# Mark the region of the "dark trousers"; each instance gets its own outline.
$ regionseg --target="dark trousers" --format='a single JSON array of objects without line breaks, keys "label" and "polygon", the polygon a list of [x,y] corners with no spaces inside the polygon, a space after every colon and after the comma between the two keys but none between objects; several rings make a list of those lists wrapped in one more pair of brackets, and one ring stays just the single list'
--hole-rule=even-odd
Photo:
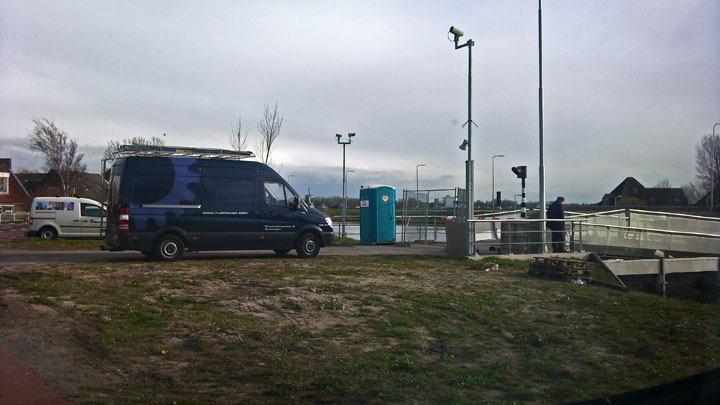
[{"label": "dark trousers", "polygon": [[564,230],[552,230],[551,234],[552,242],[552,247],[553,253],[565,253],[565,234]]}]

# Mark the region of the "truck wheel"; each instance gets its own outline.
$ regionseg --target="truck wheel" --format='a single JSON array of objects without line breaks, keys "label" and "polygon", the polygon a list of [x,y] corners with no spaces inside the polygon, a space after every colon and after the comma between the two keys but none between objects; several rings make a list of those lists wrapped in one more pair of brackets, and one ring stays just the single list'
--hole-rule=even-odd
[{"label": "truck wheel", "polygon": [[274,249],[274,251],[277,255],[281,256],[285,256],[291,249]]},{"label": "truck wheel", "polygon": [[174,261],[179,260],[183,256],[185,248],[183,241],[177,236],[171,234],[167,234],[160,237],[156,242],[154,246],[154,255],[158,260],[169,261]]},{"label": "truck wheel", "polygon": [[41,239],[56,239],[58,235],[56,230],[50,226],[46,226],[46,227],[41,228],[39,232],[39,235]]},{"label": "truck wheel", "polygon": [[298,254],[301,258],[311,258],[315,257],[319,253],[320,247],[320,242],[318,238],[315,234],[311,233],[305,233],[298,239],[296,250]]}]

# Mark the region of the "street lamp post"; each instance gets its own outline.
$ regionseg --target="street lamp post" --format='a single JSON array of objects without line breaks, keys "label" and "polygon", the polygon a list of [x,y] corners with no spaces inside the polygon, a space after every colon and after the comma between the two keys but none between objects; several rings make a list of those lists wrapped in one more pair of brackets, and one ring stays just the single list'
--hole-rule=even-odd
[{"label": "street lamp post", "polygon": [[[345,171],[346,175],[346,180],[347,178],[346,185],[346,190],[347,190],[347,186],[349,183],[349,173],[354,172],[356,171],[352,170],[347,170]],[[346,197],[347,195],[347,191],[346,192]],[[348,196],[347,198],[349,198]]]},{"label": "street lamp post", "polygon": [[496,209],[496,206],[494,202],[495,200],[495,188],[494,173],[494,169],[495,165],[494,164],[495,158],[501,158],[505,156],[504,154],[501,154],[497,155],[493,155],[492,160],[492,189],[491,200],[493,211],[497,210]]},{"label": "street lamp post", "polygon": [[713,131],[711,140],[711,144],[713,145],[712,157],[711,160],[712,164],[711,173],[711,188],[710,201],[711,205],[710,209],[711,215],[714,210],[714,182],[715,184],[714,175],[716,170],[717,170],[715,162],[716,162],[716,152],[715,148],[717,143],[715,140],[715,129],[720,123],[715,123],[713,126]]},{"label": "street lamp post", "polygon": [[347,175],[345,167],[346,160],[345,159],[345,146],[351,144],[352,140],[351,138],[355,136],[355,133],[348,133],[348,141],[341,141],[342,135],[336,133],[337,143],[343,145],[343,197],[342,210],[341,233],[341,237],[346,237],[346,218],[347,196]]},{"label": "street lamp post", "polygon": [[542,49],[542,0],[538,0],[538,44],[539,66],[538,72],[539,82],[539,87],[538,91],[539,99],[539,171],[538,175],[539,183],[539,203],[540,219],[542,219],[541,227],[542,253],[547,253],[547,244],[545,228],[546,228],[546,202],[544,152],[544,117],[543,72],[542,68],[543,66],[542,58],[543,54]]},{"label": "street lamp post", "polygon": [[472,67],[472,46],[474,46],[474,41],[470,38],[465,44],[459,45],[459,38],[464,35],[464,32],[451,25],[449,31],[454,37],[455,50],[465,47],[468,47],[468,119],[465,124],[468,128],[468,133],[467,144],[463,143],[466,147],[468,153],[468,157],[466,163],[466,200],[467,204],[466,223],[466,254],[471,256],[475,254],[474,247],[474,228],[470,221],[473,217],[474,211],[474,200],[473,196],[474,180],[474,163],[472,159],[472,136],[471,128],[474,123],[471,118],[472,108],[472,77],[471,73]]},{"label": "street lamp post", "polygon": [[417,164],[416,167],[416,207],[419,208],[419,173],[418,171],[419,167],[423,166],[427,166],[424,164]]}]

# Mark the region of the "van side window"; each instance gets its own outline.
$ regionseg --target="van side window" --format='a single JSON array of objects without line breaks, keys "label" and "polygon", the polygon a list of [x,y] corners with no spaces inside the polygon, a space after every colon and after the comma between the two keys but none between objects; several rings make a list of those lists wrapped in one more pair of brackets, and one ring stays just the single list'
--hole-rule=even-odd
[{"label": "van side window", "polygon": [[83,203],[81,205],[81,214],[82,216],[93,217],[98,217],[98,218],[102,216],[102,212],[101,208],[95,205]]},{"label": "van side window", "polygon": [[266,202],[269,205],[284,207],[288,207],[286,195],[286,191],[285,186],[281,184],[276,182],[269,181],[265,181],[264,185]]},{"label": "van side window", "polygon": [[251,211],[256,209],[255,198],[255,179],[209,178],[203,178],[202,181],[203,205],[203,212],[244,212]]}]

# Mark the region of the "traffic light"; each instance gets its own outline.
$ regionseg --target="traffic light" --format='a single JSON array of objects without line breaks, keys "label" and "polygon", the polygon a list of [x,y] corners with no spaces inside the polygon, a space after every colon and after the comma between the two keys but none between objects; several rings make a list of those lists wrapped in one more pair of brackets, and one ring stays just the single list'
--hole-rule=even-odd
[{"label": "traffic light", "polygon": [[513,174],[514,172],[518,178],[525,179],[527,175],[527,167],[525,166],[519,166],[515,167],[512,167]]}]

